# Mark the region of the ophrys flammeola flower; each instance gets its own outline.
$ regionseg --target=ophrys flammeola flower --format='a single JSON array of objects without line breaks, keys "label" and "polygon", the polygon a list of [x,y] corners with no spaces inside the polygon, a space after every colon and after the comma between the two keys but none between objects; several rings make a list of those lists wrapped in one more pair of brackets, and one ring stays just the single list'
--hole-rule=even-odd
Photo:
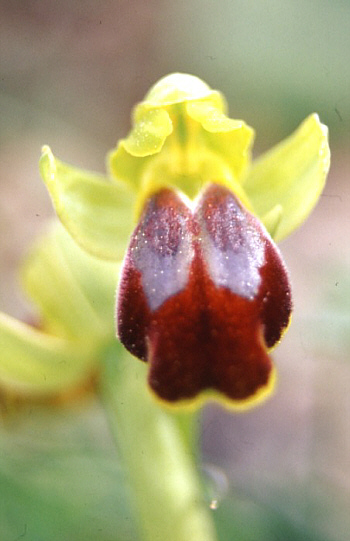
[{"label": "ophrys flammeola flower", "polygon": [[329,150],[326,130],[314,113],[304,121],[294,134],[251,164],[250,152],[254,131],[242,121],[227,118],[224,98],[195,76],[174,74],[160,80],[135,109],[131,133],[109,155],[109,177],[79,171],[55,159],[49,148],[45,146],[41,162],[41,172],[52,196],[56,210],[66,228],[81,246],[99,258],[124,261],[119,290],[117,309],[118,333],[122,342],[133,353],[150,364],[149,383],[158,396],[169,401],[195,398],[201,391],[212,393],[220,390],[237,408],[254,403],[272,388],[274,373],[268,353],[288,324],[291,307],[290,287],[285,267],[274,241],[282,239],[298,227],[311,211],[321,193],[329,167]]}]

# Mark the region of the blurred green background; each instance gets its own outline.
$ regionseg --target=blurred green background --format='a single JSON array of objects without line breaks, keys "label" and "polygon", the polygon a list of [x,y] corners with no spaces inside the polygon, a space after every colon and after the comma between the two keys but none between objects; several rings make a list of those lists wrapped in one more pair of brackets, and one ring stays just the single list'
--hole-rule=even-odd
[{"label": "blurred green background", "polygon": [[[213,511],[222,541],[313,540],[348,541],[350,528],[350,313],[350,190],[349,186],[350,98],[350,1],[204,0],[79,1],[1,0],[0,5],[0,109],[0,309],[22,318],[30,317],[30,308],[20,293],[15,272],[28,245],[53,214],[48,196],[39,178],[37,164],[41,146],[48,143],[58,157],[85,168],[104,171],[105,154],[130,127],[130,109],[159,77],[174,71],[194,73],[226,95],[231,116],[244,119],[257,130],[256,155],[290,134],[307,115],[315,110],[330,129],[332,166],[325,192],[308,222],[281,246],[292,277],[295,311],[291,329],[274,355],[280,373],[276,395],[263,406],[243,415],[232,415],[217,407],[208,407],[204,413],[203,447],[205,470],[217,472],[207,501],[218,499],[218,508]],[[23,537],[35,541],[45,540],[90,539],[127,541],[136,539],[126,500],[127,488],[114,454],[114,449],[99,404],[92,399],[71,409],[26,409],[14,414],[4,413],[0,433],[0,540],[11,541]]]}]

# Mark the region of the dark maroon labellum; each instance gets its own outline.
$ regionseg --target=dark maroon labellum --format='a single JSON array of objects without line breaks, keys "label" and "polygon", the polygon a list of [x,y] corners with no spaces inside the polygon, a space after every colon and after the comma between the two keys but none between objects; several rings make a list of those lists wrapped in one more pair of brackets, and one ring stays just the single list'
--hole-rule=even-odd
[{"label": "dark maroon labellum", "polygon": [[202,194],[193,210],[171,189],[163,189],[149,198],[138,226],[132,236],[123,267],[118,297],[117,313],[118,333],[120,340],[132,354],[150,363],[149,384],[159,397],[170,402],[192,398],[202,391],[212,389],[221,392],[234,402],[249,400],[269,386],[272,370],[272,364],[267,352],[279,339],[290,318],[291,308],[291,292],[287,273],[279,251],[260,222],[244,208],[231,191],[221,185],[210,184]]}]

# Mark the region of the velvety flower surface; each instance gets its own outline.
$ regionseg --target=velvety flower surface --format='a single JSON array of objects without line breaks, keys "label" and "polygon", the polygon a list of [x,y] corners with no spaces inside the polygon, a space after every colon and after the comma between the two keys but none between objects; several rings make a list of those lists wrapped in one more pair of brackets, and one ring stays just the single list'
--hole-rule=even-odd
[{"label": "velvety flower surface", "polygon": [[291,293],[287,274],[278,249],[258,220],[243,208],[233,193],[223,185],[209,184],[192,210],[174,191],[167,189],[159,191],[149,199],[139,224],[132,237],[122,273],[117,308],[119,338],[132,354],[150,363],[149,384],[158,396],[170,402],[196,397],[201,391],[216,390],[222,393],[238,406],[246,405],[249,400],[263,397],[271,388],[274,380],[274,370],[267,352],[279,339],[289,320],[291,309]]},{"label": "velvety flower surface", "polygon": [[[40,165],[41,174],[48,188],[58,215],[66,229],[80,246],[99,260],[124,261],[119,291],[117,311],[118,329],[121,340],[130,351],[150,364],[149,383],[158,396],[168,401],[192,398],[204,389],[222,393],[236,407],[253,403],[272,387],[274,372],[267,352],[277,342],[288,323],[291,307],[290,288],[285,268],[274,242],[284,238],[303,222],[315,205],[324,185],[330,161],[326,127],[321,124],[316,114],[310,115],[292,135],[255,161],[250,161],[254,131],[242,121],[229,118],[224,97],[196,77],[184,74],[172,74],[160,80],[134,110],[132,130],[108,156],[108,176],[79,170],[58,160],[48,147],[44,147]],[[68,309],[62,319],[72,317]]]}]

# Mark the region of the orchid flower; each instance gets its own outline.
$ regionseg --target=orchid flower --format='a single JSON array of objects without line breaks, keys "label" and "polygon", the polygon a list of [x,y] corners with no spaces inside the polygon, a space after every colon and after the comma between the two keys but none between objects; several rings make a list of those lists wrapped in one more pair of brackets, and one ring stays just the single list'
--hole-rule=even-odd
[{"label": "orchid flower", "polygon": [[[57,159],[45,145],[39,167],[63,226],[57,224],[30,252],[21,272],[24,289],[37,308],[37,325],[28,325],[0,312],[0,395],[19,395],[26,400],[56,397],[84,386],[94,376],[129,474],[143,539],[150,541],[156,539],[210,541],[217,539],[208,507],[204,504],[201,485],[191,460],[191,413],[169,411],[164,405],[198,404],[207,399],[220,400],[233,409],[244,409],[258,403],[272,391],[276,373],[268,353],[279,342],[289,323],[292,306],[289,276],[276,243],[294,231],[305,220],[317,202],[325,183],[330,161],[326,129],[315,114],[310,115],[291,136],[254,161],[250,158],[254,131],[241,120],[229,119],[224,97],[194,76],[174,73],[158,81],[134,110],[132,131],[108,154],[106,175],[83,171]],[[158,483],[159,472],[166,472],[167,483]],[[152,397],[145,384],[146,372]],[[116,287],[118,303],[114,309]]]},{"label": "orchid flower", "polygon": [[[129,351],[149,364],[149,383],[156,395],[167,403],[187,403],[198,397],[223,397],[226,402],[238,409],[253,405],[271,391],[276,375],[268,352],[280,339],[289,322],[292,304],[289,277],[276,243],[296,229],[311,212],[324,186],[330,159],[326,127],[321,124],[316,114],[310,115],[292,135],[255,161],[250,160],[254,131],[242,121],[229,118],[224,97],[193,75],[173,74],[160,80],[134,109],[132,131],[108,154],[108,176],[83,171],[61,162],[44,146],[40,164],[41,174],[48,188],[58,215],[67,231],[82,248],[97,260],[123,263],[119,282],[116,315],[118,337]],[[69,294],[57,319],[74,318],[74,332],[84,334],[85,311],[69,310]],[[73,372],[77,374],[82,348],[69,352]],[[85,346],[94,341],[95,333],[86,333]],[[39,341],[38,331],[31,329],[30,340]]]},{"label": "orchid flower", "polygon": [[116,313],[118,337],[131,353],[149,364],[149,384],[157,396],[167,403],[190,403],[198,397],[222,398],[233,407],[241,409],[259,402],[273,387],[275,372],[268,353],[280,339],[289,322],[292,305],[288,274],[275,242],[283,239],[302,223],[315,205],[324,185],[330,161],[326,127],[321,124],[316,114],[310,115],[292,135],[255,161],[250,161],[254,131],[241,120],[233,120],[227,116],[225,100],[220,92],[210,89],[201,79],[185,74],[174,74],[161,79],[134,109],[132,130],[108,156],[109,175],[105,177],[76,169],[57,160],[48,147],[44,147],[40,165],[41,174],[49,189],[57,213],[67,230],[81,247],[100,259],[124,262],[121,271]]}]

